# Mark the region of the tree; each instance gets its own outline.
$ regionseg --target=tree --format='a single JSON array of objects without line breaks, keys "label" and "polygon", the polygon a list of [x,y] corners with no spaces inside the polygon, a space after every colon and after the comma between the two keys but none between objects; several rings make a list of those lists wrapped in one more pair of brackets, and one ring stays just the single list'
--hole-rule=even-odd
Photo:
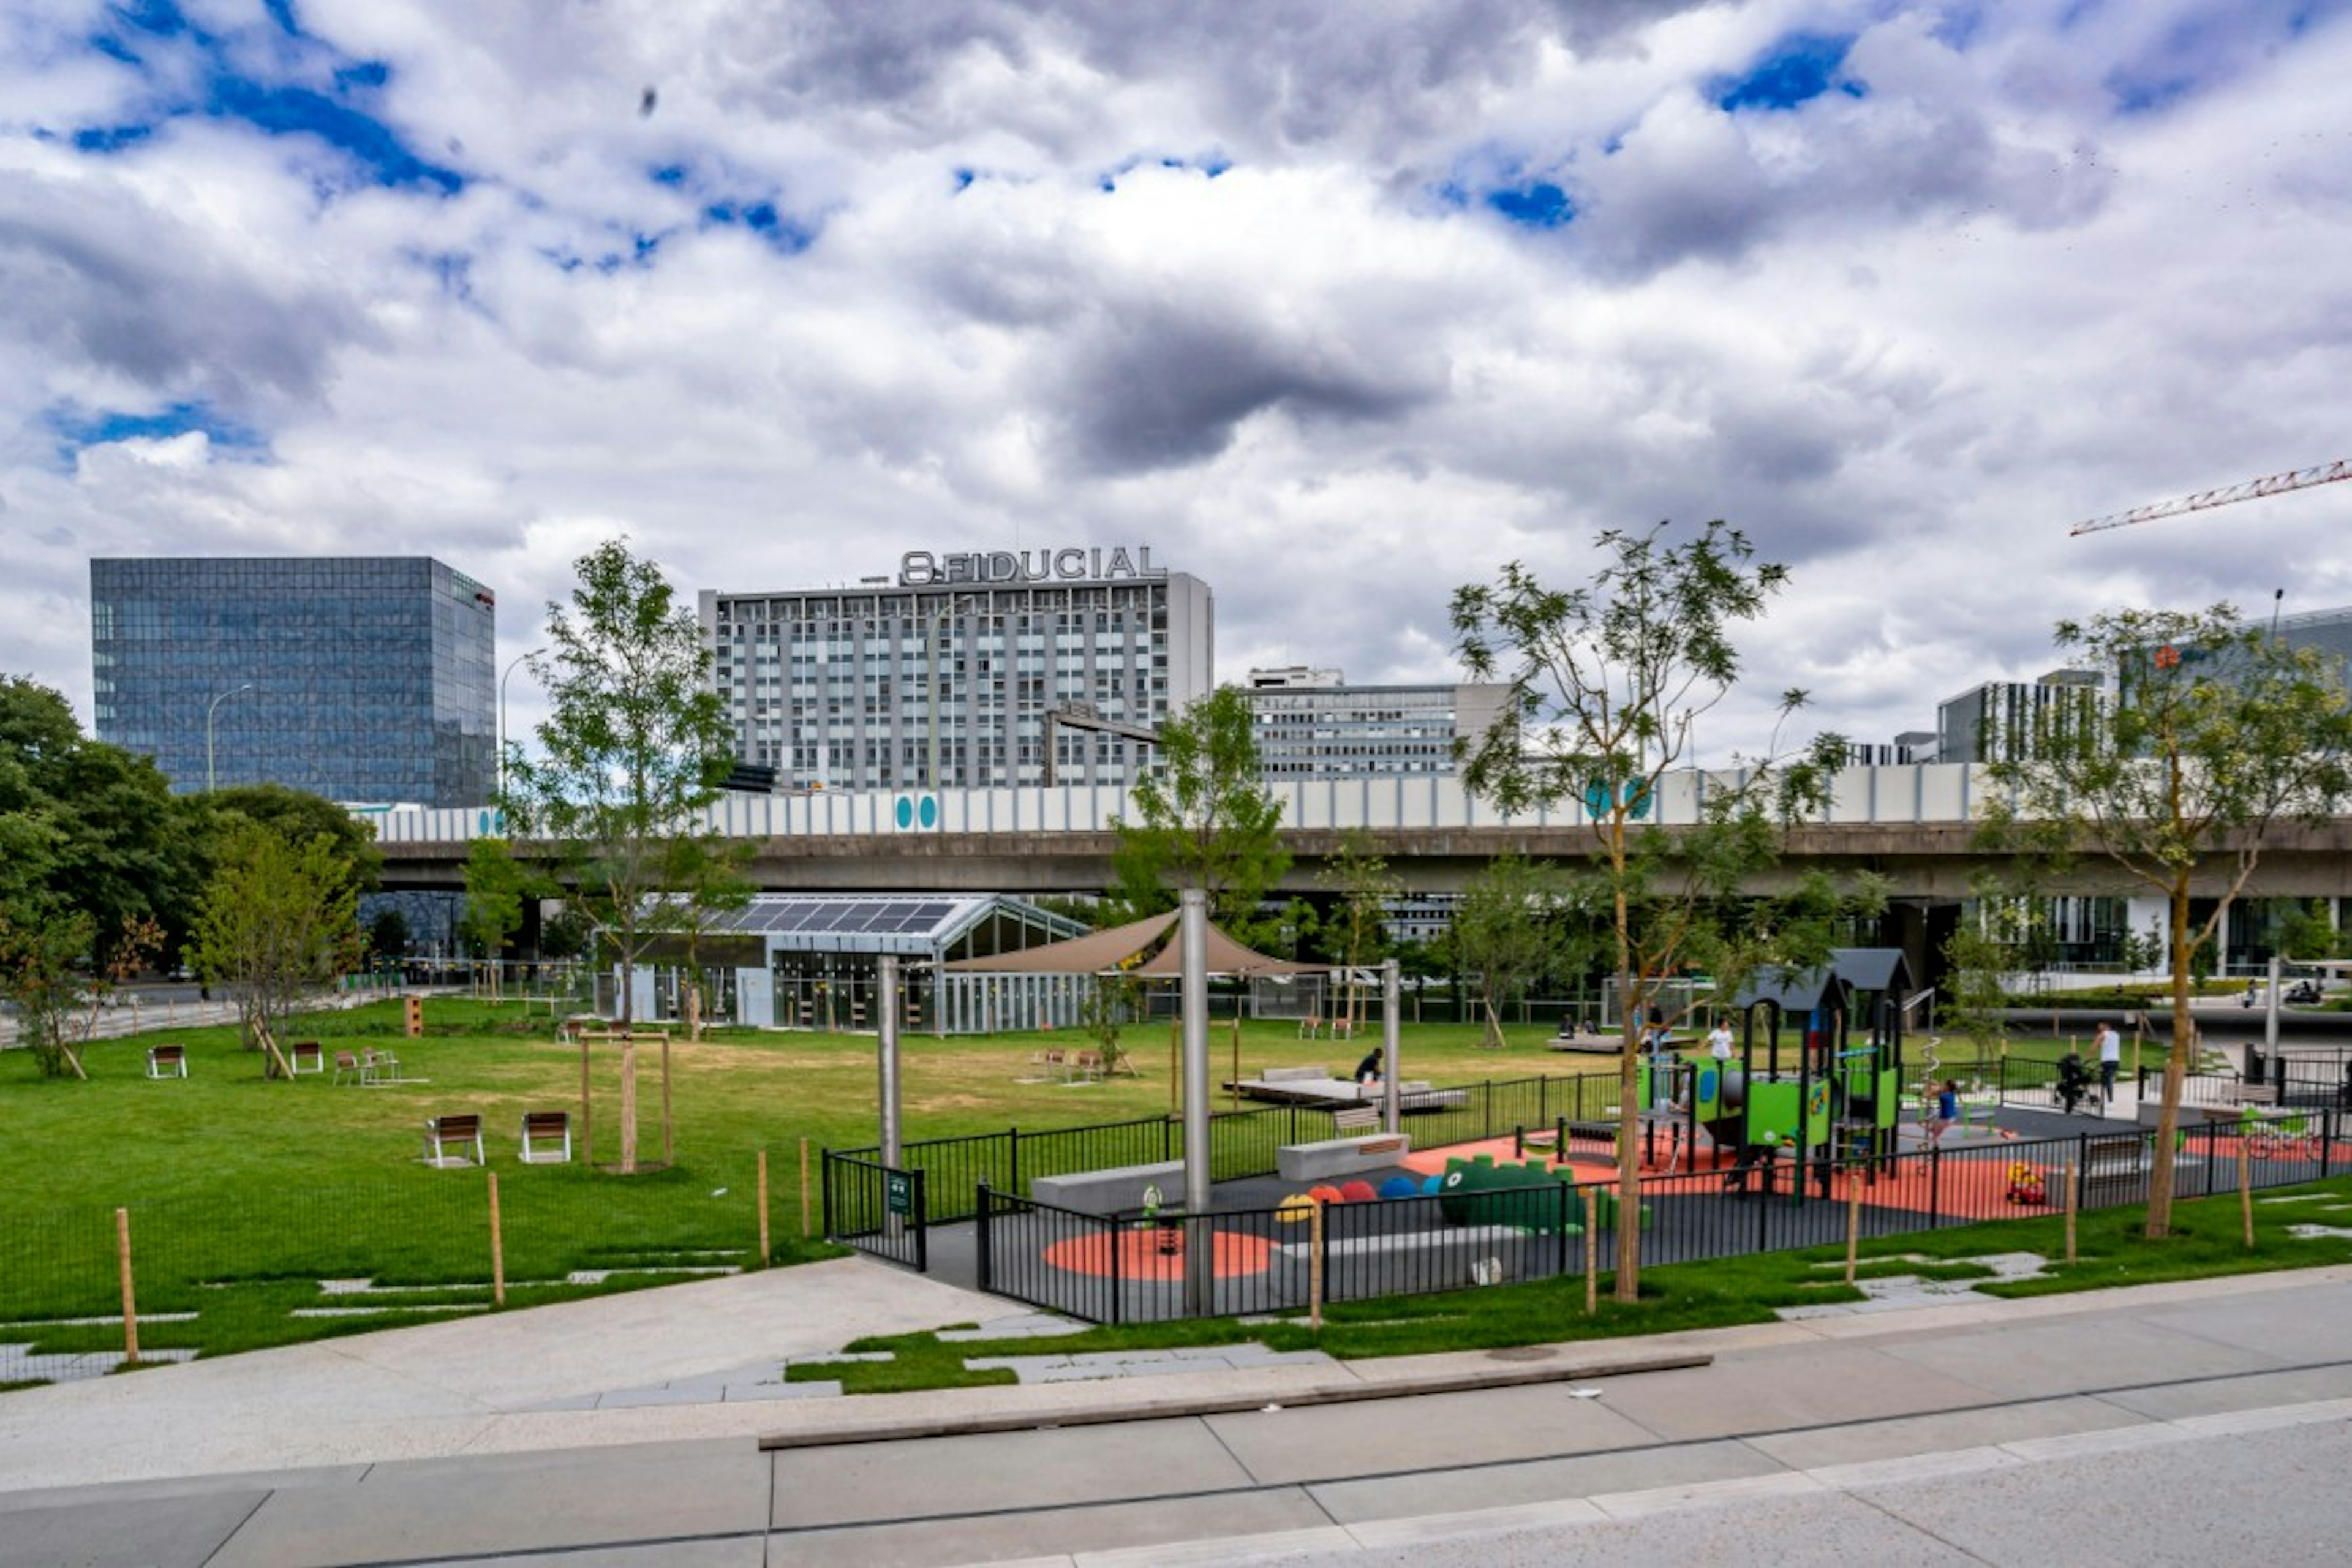
[{"label": "tree", "polygon": [[479,837],[470,843],[465,872],[466,901],[459,931],[490,961],[491,997],[494,1002],[502,997],[500,956],[509,940],[523,924],[525,901],[537,888],[537,879],[530,868],[513,855],[506,839]]},{"label": "tree", "polygon": [[270,827],[245,821],[228,829],[196,911],[185,960],[209,984],[227,984],[236,994],[246,1045],[269,1054],[268,1070],[291,1075],[276,1048],[284,1025],[306,989],[332,980],[355,960],[362,941],[356,924],[357,892],[354,870],[340,855],[333,839],[321,834],[296,845]]},{"label": "tree", "polygon": [[2306,963],[2336,956],[2339,936],[2324,900],[2314,900],[2294,903],[2279,918],[2275,940],[2280,955],[2290,961]]},{"label": "tree", "polygon": [[1363,967],[1381,958],[1385,948],[1388,902],[1402,891],[1402,886],[1366,830],[1355,828],[1342,832],[1339,845],[1318,875],[1318,881],[1338,892],[1339,903],[1323,922],[1326,945],[1343,967],[1345,996],[1339,1012],[1352,1025],[1360,1021],[1361,1001],[1358,978]]},{"label": "tree", "polygon": [[[187,835],[180,829],[167,782],[150,759],[84,737],[64,697],[52,689],[20,678],[0,679],[0,899],[31,897],[47,910],[40,921],[69,911],[89,916],[93,932],[82,952],[102,968],[120,935],[139,921],[169,916],[195,884],[196,858]],[[36,918],[30,904],[16,910],[20,928]]]},{"label": "tree", "polygon": [[1117,820],[1118,844],[1113,856],[1114,895],[1131,919],[1172,908],[1178,888],[1193,887],[1206,891],[1212,918],[1237,941],[1253,941],[1258,905],[1286,872],[1291,858],[1277,838],[1282,806],[1264,783],[1250,704],[1240,689],[1223,686],[1161,728],[1157,765],[1131,792],[1139,821]]},{"label": "tree", "polygon": [[541,755],[507,758],[508,792],[501,803],[516,833],[544,840],[576,905],[593,923],[606,960],[621,975],[618,1012],[622,1034],[621,1172],[637,1169],[633,979],[652,944],[675,930],[709,887],[694,879],[722,849],[724,837],[700,820],[730,767],[734,739],[724,700],[709,680],[710,657],[693,610],[678,606],[673,589],[656,563],[633,556],[625,540],[613,540],[579,557],[570,606],[548,605],[550,653],[531,656],[530,668],[548,693],[551,711],[536,731]]},{"label": "tree", "polygon": [[387,906],[378,910],[368,929],[367,946],[369,953],[379,963],[397,963],[405,956],[412,934],[406,917],[399,908]]},{"label": "tree", "polygon": [[1584,960],[1572,921],[1575,891],[1556,868],[1506,853],[1470,879],[1445,938],[1460,969],[1476,977],[1486,1026],[1485,1044],[1489,1049],[1504,1047],[1501,1008],[1545,974]]},{"label": "tree", "polygon": [[[2173,1020],[2150,1176],[2146,1233],[2152,1240],[2168,1235],[2175,1185],[2175,1137],[2183,1083],[2195,1048],[2189,994],[2200,963],[2209,964],[2227,912],[2255,870],[2269,835],[2284,822],[2323,823],[2352,790],[2352,712],[2341,678],[2318,649],[2293,647],[2244,623],[2229,604],[2197,612],[2131,609],[2057,626],[2055,641],[2067,658],[2117,672],[2114,702],[2075,706],[2034,734],[2021,757],[1992,766],[2001,790],[1987,811],[1984,831],[1990,845],[2021,848],[2053,865],[2088,855],[2166,900]],[[2202,921],[2191,921],[2190,897],[2208,859],[2219,859],[2219,895]]]},{"label": "tree", "polygon": [[[1665,980],[1703,963],[1722,987],[1738,984],[1742,971],[1769,962],[1805,963],[1831,923],[1821,885],[1808,886],[1791,907],[1809,918],[1780,918],[1740,896],[1748,879],[1776,863],[1785,825],[1822,799],[1843,743],[1825,735],[1801,759],[1749,758],[1737,773],[1708,774],[1696,823],[1670,837],[1654,824],[1664,777],[1687,753],[1693,724],[1733,689],[1740,667],[1732,630],[1759,616],[1788,577],[1784,566],[1756,563],[1745,535],[1715,521],[1686,543],[1667,545],[1664,524],[1644,531],[1603,531],[1596,543],[1603,561],[1589,586],[1553,591],[1515,562],[1492,584],[1458,588],[1451,608],[1457,653],[1474,679],[1508,682],[1504,717],[1486,733],[1462,742],[1467,786],[1508,815],[1578,801],[1589,817],[1591,899],[1605,916],[1622,1013],[1620,1103],[1637,1104],[1639,1024]],[[1623,1302],[1638,1298],[1639,1226],[1619,1226],[1614,1293]],[[1620,1193],[1628,1205],[1638,1204],[1639,1151],[1634,1117],[1622,1122],[1618,1149]],[[1805,700],[1791,690],[1779,703],[1783,721]]]}]

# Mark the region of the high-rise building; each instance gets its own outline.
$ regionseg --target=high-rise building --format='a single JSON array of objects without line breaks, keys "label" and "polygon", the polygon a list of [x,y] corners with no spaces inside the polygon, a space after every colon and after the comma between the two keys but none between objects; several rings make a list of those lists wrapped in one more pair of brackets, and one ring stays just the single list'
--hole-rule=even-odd
[{"label": "high-rise building", "polygon": [[1293,667],[1281,669],[1253,669],[1247,691],[1263,771],[1269,778],[1345,777],[1393,773],[1451,773],[1455,771],[1454,744],[1458,738],[1474,744],[1504,714],[1510,689],[1501,683],[1349,686],[1339,671]]},{"label": "high-rise building", "polygon": [[152,756],[178,791],[257,783],[278,783],[340,800],[457,807],[484,805],[495,789],[495,596],[483,585],[429,557],[217,558],[94,559],[91,563],[93,671],[97,738]]},{"label": "high-rise building", "polygon": [[[698,603],[718,690],[729,700],[740,762],[776,768],[780,788],[986,787],[1045,782],[1049,710],[1076,708],[1097,719],[1150,730],[1212,689],[1212,594],[1200,579],[1153,564],[1150,549],[1091,547],[958,554],[907,553],[896,576],[864,577],[855,585],[763,593],[702,591]],[[1132,738],[1054,724],[1054,778],[1062,784],[1125,784],[1140,773],[1149,748]]]}]

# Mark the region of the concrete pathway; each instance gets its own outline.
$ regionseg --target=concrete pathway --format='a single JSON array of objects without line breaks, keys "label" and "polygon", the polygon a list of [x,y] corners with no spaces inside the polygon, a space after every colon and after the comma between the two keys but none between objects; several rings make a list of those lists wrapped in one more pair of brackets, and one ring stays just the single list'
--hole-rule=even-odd
[{"label": "concrete pathway", "polygon": [[[2068,1517],[2021,1522],[1998,1511],[2002,1489],[2030,1493],[2053,1466],[2221,1444],[2258,1432],[2298,1460],[2260,1473],[2335,1508],[2352,1414],[2352,1268],[2011,1302],[1984,1300],[1618,1342],[1338,1363],[1314,1360],[861,1399],[764,1399],[734,1371],[834,1351],[856,1335],[980,1321],[1003,1304],[856,1259],[265,1352],[0,1396],[0,1568],[59,1563],[282,1564],[509,1563],[638,1568],[671,1563],[1204,1563],[1326,1557],[1414,1562],[1454,1541],[1543,1541],[1543,1548],[1481,1562],[1621,1560],[1628,1539],[1755,1541],[1745,1526],[1821,1517],[1820,1538],[1772,1535],[1776,1560],[1839,1561],[1810,1550],[1892,1527],[1887,1488],[1924,1487],[1921,1519],[1992,1475],[1973,1557],[1905,1536],[1881,1561],[2116,1561]],[[1297,1408],[1323,1391],[1395,1392],[1577,1357],[1707,1353],[1704,1368]],[[2200,1504],[2242,1547],[2282,1513],[2214,1497]],[[1018,1427],[975,1436],[913,1436],[971,1420]],[[2130,1535],[2138,1564],[2177,1559]],[[661,1387],[679,1399],[608,1398]],[[2152,1519],[2177,1499],[2142,1497]]]}]

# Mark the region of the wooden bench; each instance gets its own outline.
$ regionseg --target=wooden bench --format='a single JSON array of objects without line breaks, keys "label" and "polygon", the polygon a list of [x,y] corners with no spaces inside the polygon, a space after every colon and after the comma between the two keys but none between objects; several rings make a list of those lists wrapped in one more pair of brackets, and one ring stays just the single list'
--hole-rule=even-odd
[{"label": "wooden bench", "polygon": [[148,1076],[152,1079],[176,1077],[184,1079],[188,1076],[184,1047],[178,1045],[156,1045],[148,1049],[146,1057]]},{"label": "wooden bench", "polygon": [[289,1065],[292,1072],[298,1075],[307,1070],[315,1074],[324,1072],[324,1056],[321,1043],[315,1040],[291,1042],[289,1047]]},{"label": "wooden bench", "polygon": [[2084,1206],[2111,1206],[2146,1201],[2149,1163],[2147,1145],[2138,1138],[2092,1141],[2079,1171]]},{"label": "wooden bench", "polygon": [[[486,1163],[480,1115],[474,1113],[450,1113],[427,1119],[425,1124],[424,1163],[435,1168],[457,1168]],[[464,1152],[470,1146],[471,1159]]]},{"label": "wooden bench", "polygon": [[[562,1110],[523,1112],[520,1123],[520,1161],[527,1163],[570,1163],[572,1155],[568,1112]],[[535,1147],[535,1139],[539,1144],[560,1144],[560,1148]]]},{"label": "wooden bench", "polygon": [[390,1050],[372,1049],[362,1052],[361,1059],[362,1082],[373,1085],[394,1084],[405,1081],[401,1075],[401,1064],[397,1057]]},{"label": "wooden bench", "polygon": [[2277,1104],[2279,1092],[2277,1084],[2239,1082],[2220,1086],[2219,1102],[2223,1105],[2239,1107]]},{"label": "wooden bench", "polygon": [[366,1083],[368,1070],[356,1052],[340,1049],[334,1055],[334,1068],[331,1082],[339,1086],[347,1080],[355,1083]]},{"label": "wooden bench", "polygon": [[1334,1134],[1342,1137],[1357,1136],[1378,1130],[1381,1123],[1381,1110],[1371,1104],[1336,1110],[1331,1113]]}]

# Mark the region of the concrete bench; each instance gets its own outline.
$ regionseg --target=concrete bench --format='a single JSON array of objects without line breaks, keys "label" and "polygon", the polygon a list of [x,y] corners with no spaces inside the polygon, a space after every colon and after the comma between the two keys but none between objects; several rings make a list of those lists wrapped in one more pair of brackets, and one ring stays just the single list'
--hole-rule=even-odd
[{"label": "concrete bench", "polygon": [[1158,1186],[1165,1205],[1173,1206],[1181,1203],[1185,1167],[1181,1161],[1168,1162],[1032,1179],[1031,1197],[1039,1204],[1105,1216],[1143,1208],[1145,1188]]},{"label": "concrete bench", "polygon": [[1267,1083],[1326,1080],[1331,1079],[1328,1068],[1320,1064],[1310,1066],[1265,1068],[1260,1075],[1260,1081]]},{"label": "concrete bench", "polygon": [[1282,1178],[1288,1181],[1309,1181],[1336,1176],[1350,1176],[1399,1164],[1412,1148],[1409,1135],[1382,1133],[1367,1136],[1353,1136],[1280,1147],[1277,1151],[1277,1170]]},{"label": "concrete bench", "polygon": [[[1548,1248],[1547,1256],[1556,1256],[1559,1241],[1509,1226],[1474,1225],[1328,1242],[1325,1254],[1325,1291],[1334,1299],[1387,1294],[1409,1288],[1421,1290],[1469,1286],[1528,1275],[1520,1265],[1522,1250],[1532,1245]],[[1311,1242],[1276,1244],[1273,1251],[1302,1278],[1312,1265]]]}]

